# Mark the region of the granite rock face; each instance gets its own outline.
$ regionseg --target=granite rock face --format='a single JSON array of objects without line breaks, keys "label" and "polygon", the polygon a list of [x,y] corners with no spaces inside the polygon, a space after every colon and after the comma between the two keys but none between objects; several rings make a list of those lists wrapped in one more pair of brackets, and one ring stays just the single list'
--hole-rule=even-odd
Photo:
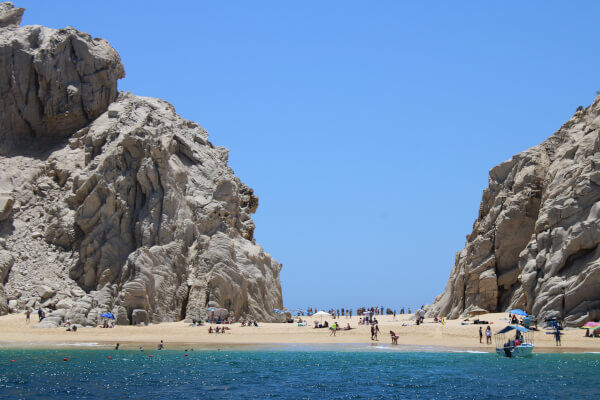
[{"label": "granite rock face", "polygon": [[19,27],[22,19],[23,14],[26,9],[20,8],[14,8],[14,4],[7,2],[0,4],[0,28],[13,27]]},{"label": "granite rock face", "polygon": [[24,9],[14,9],[10,3],[2,3],[0,10],[0,31],[0,114],[0,152],[6,153],[14,149],[34,143],[50,142],[69,135],[98,117],[117,96],[117,80],[125,76],[119,55],[107,42],[71,28],[57,30],[39,26],[18,27]]},{"label": "granite rock face", "polygon": [[567,324],[575,326],[590,320],[600,320],[600,196],[600,95],[590,107],[579,109],[555,134],[541,144],[516,155],[509,160],[493,168],[489,174],[489,187],[484,190],[478,216],[464,249],[457,253],[455,263],[445,290],[429,309],[429,315],[443,315],[454,318],[466,314],[475,307],[499,312],[514,308],[521,308],[542,318],[557,316],[564,318]]},{"label": "granite rock face", "polygon": [[[282,308],[279,264],[253,240],[254,224],[250,216],[257,210],[258,199],[250,188],[242,183],[228,166],[228,150],[211,144],[206,131],[195,123],[179,117],[168,102],[116,92],[116,80],[124,75],[118,54],[106,42],[70,28],[58,31],[40,27],[10,27],[0,30],[0,61],[4,60],[2,44],[9,44],[26,55],[23,69],[39,83],[48,77],[49,85],[42,90],[41,84],[23,98],[2,98],[0,104],[8,118],[0,121],[0,139],[5,146],[0,153],[0,274],[7,270],[0,288],[0,313],[6,312],[7,302],[14,299],[17,310],[41,306],[52,310],[47,325],[55,325],[66,319],[81,325],[94,325],[103,312],[112,312],[119,324],[205,319],[209,308],[226,308],[233,317],[273,321],[281,319],[272,309]],[[12,81],[7,84],[11,94],[20,87]],[[39,40],[32,42],[25,40],[34,30]],[[75,87],[74,98],[68,96],[70,87]],[[31,115],[20,110],[33,108]]]}]

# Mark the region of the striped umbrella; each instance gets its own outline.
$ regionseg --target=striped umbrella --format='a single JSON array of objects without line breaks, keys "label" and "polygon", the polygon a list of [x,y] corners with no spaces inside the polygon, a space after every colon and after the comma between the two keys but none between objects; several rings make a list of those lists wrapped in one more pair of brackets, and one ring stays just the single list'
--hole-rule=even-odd
[{"label": "striped umbrella", "polygon": [[600,322],[588,322],[581,328],[586,329],[592,329],[597,327],[600,326]]}]

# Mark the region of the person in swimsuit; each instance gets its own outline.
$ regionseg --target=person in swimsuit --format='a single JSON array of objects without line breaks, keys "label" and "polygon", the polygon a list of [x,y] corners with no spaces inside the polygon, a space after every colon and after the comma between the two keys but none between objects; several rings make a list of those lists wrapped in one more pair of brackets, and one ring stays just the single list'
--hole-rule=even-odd
[{"label": "person in swimsuit", "polygon": [[380,333],[380,330],[377,323],[374,326],[373,324],[374,334],[374,340],[377,341],[378,341],[378,333]]}]

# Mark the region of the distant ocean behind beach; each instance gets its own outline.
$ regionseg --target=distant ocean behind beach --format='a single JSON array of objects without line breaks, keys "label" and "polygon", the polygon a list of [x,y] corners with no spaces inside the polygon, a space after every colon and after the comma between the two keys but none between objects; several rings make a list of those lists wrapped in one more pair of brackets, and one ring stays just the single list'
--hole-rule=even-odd
[{"label": "distant ocean behind beach", "polygon": [[456,352],[408,351],[404,348],[357,346],[344,349],[292,346],[284,348],[236,350],[150,351],[66,348],[47,350],[0,349],[0,397],[14,399],[24,398],[49,399],[79,398],[84,399],[140,399],[144,398],[209,399],[271,398],[276,399],[385,399],[408,398],[431,399],[505,399],[558,398],[597,399],[600,392],[600,354],[538,354],[526,359],[506,359],[490,353]]}]

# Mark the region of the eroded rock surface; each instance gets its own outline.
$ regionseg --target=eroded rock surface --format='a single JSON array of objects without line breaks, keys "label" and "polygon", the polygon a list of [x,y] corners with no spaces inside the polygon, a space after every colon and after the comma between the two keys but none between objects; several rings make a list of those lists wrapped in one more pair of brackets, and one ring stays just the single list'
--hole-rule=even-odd
[{"label": "eroded rock surface", "polygon": [[21,22],[22,17],[25,9],[21,8],[14,8],[13,4],[9,2],[5,2],[0,4],[0,28],[13,27],[19,27]]},{"label": "eroded rock surface", "polygon": [[478,217],[464,249],[457,254],[454,267],[445,290],[430,308],[430,314],[454,317],[466,314],[476,306],[491,311],[505,311],[512,308],[521,308],[542,318],[560,316],[570,325],[577,325],[589,320],[600,320],[600,199],[600,96],[589,108],[581,109],[552,136],[544,142],[511,158],[490,171],[488,188],[484,190]]},{"label": "eroded rock surface", "polygon": [[117,80],[125,76],[119,55],[105,40],[93,38],[70,27],[58,30],[37,26],[19,27],[23,9],[14,9],[10,3],[3,3],[0,7],[0,37],[0,121],[0,153],[6,153],[21,146],[48,141],[67,136],[90,122],[104,112],[117,95]]},{"label": "eroded rock surface", "polygon": [[[207,132],[196,123],[180,118],[168,102],[121,93],[117,97],[116,80],[124,75],[117,52],[104,41],[69,28],[57,31],[35,26],[19,28],[14,26],[0,30],[0,62],[14,62],[16,53],[23,57],[21,66],[3,74],[15,73],[21,77],[0,82],[3,95],[0,106],[7,117],[0,122],[0,138],[10,151],[0,152],[0,279],[0,313],[6,312],[10,300],[17,310],[42,306],[52,311],[45,326],[53,326],[67,319],[79,325],[95,324],[103,312],[112,312],[119,324],[204,319],[208,308],[225,308],[236,318],[249,317],[268,322],[280,319],[272,310],[283,307],[279,275],[281,266],[254,241],[252,216],[259,203],[252,190],[241,182],[227,165],[228,150],[209,143]],[[55,138],[44,146],[27,146],[27,139]]]}]

